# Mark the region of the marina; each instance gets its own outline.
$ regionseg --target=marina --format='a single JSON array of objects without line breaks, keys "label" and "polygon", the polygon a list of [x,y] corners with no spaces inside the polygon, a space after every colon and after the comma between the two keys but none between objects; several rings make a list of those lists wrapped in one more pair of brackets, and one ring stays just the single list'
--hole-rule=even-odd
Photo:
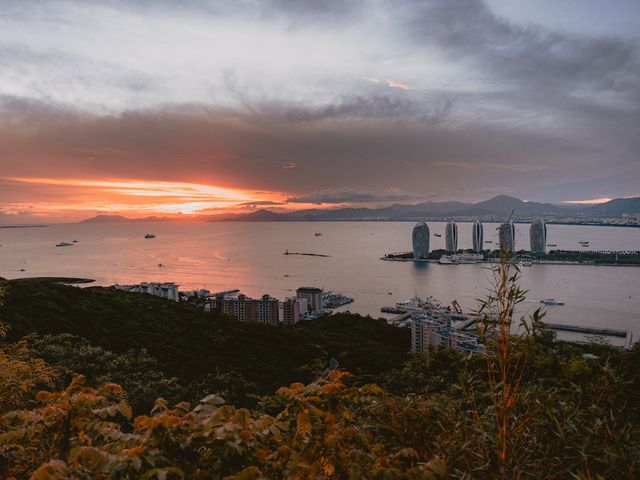
[{"label": "marina", "polygon": [[334,309],[354,302],[354,299],[346,296],[340,293],[329,291],[322,293],[322,304],[323,308],[328,309]]},{"label": "marina", "polygon": [[411,350],[417,352],[424,351],[430,348],[450,348],[470,353],[483,353],[486,347],[478,342],[478,337],[473,333],[466,331],[464,326],[474,319],[463,313],[454,300],[453,307],[440,304],[434,297],[422,298],[415,296],[406,301],[396,303],[396,307],[405,312],[387,321],[397,327],[411,328]]},{"label": "marina", "polygon": [[[463,313],[456,300],[452,302],[453,309],[448,306],[443,306],[432,297],[422,299],[416,296],[406,301],[397,303],[393,306],[384,306],[379,310],[383,313],[393,313],[394,317],[386,318],[389,324],[399,327],[412,329],[412,349],[417,350],[424,349],[423,340],[416,340],[415,335],[424,336],[423,330],[429,330],[430,338],[428,346],[447,346],[477,353],[482,351],[482,345],[477,345],[477,337],[473,332],[478,320],[476,315]],[[608,338],[618,338],[624,341],[617,347],[627,349],[633,347],[633,333],[627,330],[544,322],[545,327],[556,332],[569,332],[583,335],[579,339],[565,340],[570,342],[581,343],[588,343],[593,336],[602,337],[606,342]],[[546,305],[565,305],[554,299],[547,299],[540,302]],[[458,347],[458,339],[462,346]]]}]

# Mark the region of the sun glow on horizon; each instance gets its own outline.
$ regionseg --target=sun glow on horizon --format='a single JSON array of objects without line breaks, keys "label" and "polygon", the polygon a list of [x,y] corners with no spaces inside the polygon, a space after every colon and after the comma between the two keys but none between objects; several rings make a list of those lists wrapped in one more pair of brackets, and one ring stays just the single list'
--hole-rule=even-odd
[{"label": "sun glow on horizon", "polygon": [[127,214],[133,216],[146,216],[156,214],[171,216],[176,215],[195,215],[251,211],[250,205],[265,202],[281,203],[286,196],[282,193],[243,190],[196,183],[124,179],[78,179],[72,178],[10,177],[3,180],[21,184],[27,188],[31,187],[35,194],[38,189],[61,190],[56,201],[36,200],[8,205],[6,210],[15,212],[30,209],[34,216],[56,215],[71,216],[89,212],[119,214]]},{"label": "sun glow on horizon", "polygon": [[605,203],[612,200],[612,198],[604,197],[600,198],[591,199],[583,200],[576,200],[564,201],[563,203],[567,204],[584,205],[593,205],[598,204]]}]

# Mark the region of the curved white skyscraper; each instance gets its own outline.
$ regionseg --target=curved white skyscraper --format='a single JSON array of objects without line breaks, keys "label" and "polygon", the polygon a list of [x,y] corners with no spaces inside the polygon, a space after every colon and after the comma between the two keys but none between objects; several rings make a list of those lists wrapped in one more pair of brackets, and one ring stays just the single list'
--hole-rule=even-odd
[{"label": "curved white skyscraper", "polygon": [[475,221],[473,225],[472,235],[472,239],[473,247],[474,252],[479,253],[483,251],[483,224],[479,221]]},{"label": "curved white skyscraper", "polygon": [[501,224],[499,228],[499,237],[500,249],[506,251],[511,252],[515,251],[515,228],[513,222],[506,222]]},{"label": "curved white skyscraper", "polygon": [[415,225],[413,229],[412,235],[412,239],[413,253],[414,259],[427,259],[429,251],[430,233],[428,225],[424,222],[420,222]]},{"label": "curved white skyscraper", "polygon": [[458,231],[456,223],[451,220],[449,220],[446,226],[445,233],[445,240],[446,250],[449,252],[456,252],[458,243]]},{"label": "curved white skyscraper", "polygon": [[530,229],[530,244],[532,253],[545,253],[547,231],[545,222],[540,218],[536,218],[532,223]]}]

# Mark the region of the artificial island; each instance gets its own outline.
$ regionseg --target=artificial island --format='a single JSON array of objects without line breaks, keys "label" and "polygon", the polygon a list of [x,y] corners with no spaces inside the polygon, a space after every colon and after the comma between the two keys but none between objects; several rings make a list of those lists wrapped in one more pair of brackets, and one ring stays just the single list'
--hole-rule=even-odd
[{"label": "artificial island", "polygon": [[[501,250],[512,253],[515,262],[522,266],[530,266],[535,263],[542,264],[575,265],[640,266],[640,251],[592,250],[587,240],[578,242],[580,250],[556,249],[557,244],[547,243],[547,228],[543,219],[537,218],[531,223],[529,232],[530,250],[517,249],[516,244],[515,225],[510,221],[502,223],[498,228],[499,248],[485,248],[484,227],[480,221],[474,221],[472,231],[472,249],[458,249],[458,225],[450,219],[445,226],[445,249],[430,250],[430,228],[426,222],[420,222],[415,225],[412,232],[412,251],[386,254],[382,259],[388,261],[407,261],[436,263],[449,265],[481,263],[493,263],[499,260]],[[437,232],[434,236],[441,237]]]}]

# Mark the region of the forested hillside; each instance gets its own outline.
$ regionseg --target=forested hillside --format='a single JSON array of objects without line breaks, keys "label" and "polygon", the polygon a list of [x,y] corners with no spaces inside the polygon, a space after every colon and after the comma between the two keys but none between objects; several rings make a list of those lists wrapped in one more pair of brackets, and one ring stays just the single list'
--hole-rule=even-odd
[{"label": "forested hillside", "polygon": [[[218,391],[237,404],[254,404],[257,395],[272,394],[281,386],[296,381],[308,382],[326,368],[331,358],[338,360],[339,366],[358,375],[362,382],[377,380],[381,374],[400,367],[408,358],[409,331],[389,326],[382,321],[350,314],[340,314],[286,328],[240,322],[208,313],[189,305],[176,303],[152,296],[99,287],[78,288],[43,280],[17,280],[9,282],[4,307],[0,307],[0,314],[9,327],[9,340],[15,340],[35,332],[39,337],[33,343],[33,350],[50,363],[65,366],[69,372],[83,373],[91,380],[115,381],[134,388],[133,404],[146,410],[159,394],[177,400],[196,400],[206,392]],[[136,383],[129,385],[136,371]]]}]

